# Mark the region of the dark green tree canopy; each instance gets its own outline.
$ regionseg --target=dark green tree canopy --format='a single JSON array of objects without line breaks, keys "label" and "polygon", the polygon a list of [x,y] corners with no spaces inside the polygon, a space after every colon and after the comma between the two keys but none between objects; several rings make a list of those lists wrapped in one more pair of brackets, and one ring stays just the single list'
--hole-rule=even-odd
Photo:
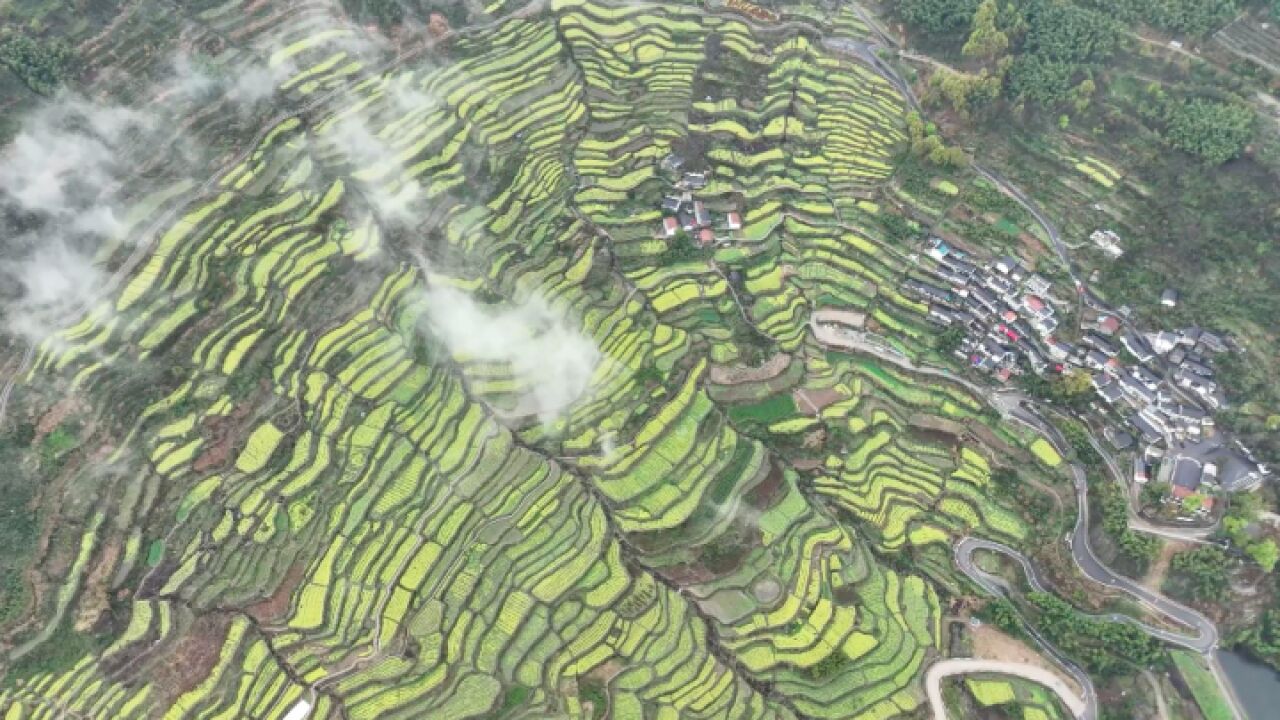
[{"label": "dark green tree canopy", "polygon": [[1197,156],[1213,164],[1219,164],[1238,157],[1243,151],[1253,134],[1255,118],[1251,109],[1241,105],[1204,99],[1194,99],[1178,103],[1171,103],[1167,108],[1168,113],[1166,139],[1172,146]]},{"label": "dark green tree canopy", "polygon": [[907,23],[933,34],[963,31],[969,28],[974,14],[979,4],[979,0],[901,0],[897,6],[897,11]]}]

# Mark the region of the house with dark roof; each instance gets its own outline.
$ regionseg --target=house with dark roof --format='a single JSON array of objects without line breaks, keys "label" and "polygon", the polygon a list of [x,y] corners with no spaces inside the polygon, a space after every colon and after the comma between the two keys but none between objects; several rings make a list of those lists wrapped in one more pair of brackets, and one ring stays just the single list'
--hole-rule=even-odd
[{"label": "house with dark roof", "polygon": [[1167,288],[1162,292],[1160,301],[1162,306],[1170,307],[1174,307],[1178,304],[1179,296],[1178,291],[1172,288]]},{"label": "house with dark roof", "polygon": [[958,320],[951,310],[943,306],[935,304],[930,304],[928,312],[928,320],[938,325],[945,327],[949,327]]},{"label": "house with dark roof", "polygon": [[1164,354],[1169,352],[1177,346],[1178,342],[1178,336],[1171,332],[1163,330],[1147,336],[1153,349],[1158,354]]},{"label": "house with dark roof", "polygon": [[955,301],[954,295],[948,290],[926,283],[913,279],[908,279],[903,282],[903,288],[910,293],[928,300],[949,304]]},{"label": "house with dark roof", "polygon": [[1207,350],[1214,353],[1225,353],[1229,349],[1225,339],[1212,331],[1205,330],[1201,333],[1197,347],[1203,346]]},{"label": "house with dark roof", "polygon": [[991,312],[989,308],[981,302],[972,293],[964,296],[963,305],[978,318],[985,318],[990,316]]},{"label": "house with dark roof", "polygon": [[958,257],[953,253],[940,259],[939,263],[955,272],[959,273],[967,277],[973,277],[977,270],[975,265]]},{"label": "house with dark roof", "polygon": [[1135,366],[1128,371],[1135,379],[1151,391],[1155,391],[1160,385],[1160,378],[1146,368],[1141,366]]},{"label": "house with dark roof", "polygon": [[1214,375],[1214,371],[1206,365],[1200,362],[1185,357],[1178,366],[1183,370],[1205,378],[1212,378]]},{"label": "house with dark roof", "polygon": [[996,294],[1003,297],[1010,294],[1015,288],[1014,283],[1006,277],[992,274],[985,277],[983,281],[986,286]]},{"label": "house with dark roof", "polygon": [[694,220],[697,225],[701,227],[705,227],[711,225],[711,217],[709,212],[707,211],[703,202],[699,200],[693,202],[693,210]]},{"label": "house with dark roof", "polygon": [[1120,400],[1123,396],[1121,389],[1116,382],[1114,382],[1110,376],[1104,373],[1097,373],[1092,376],[1091,380],[1097,394],[1109,404],[1113,404]]},{"label": "house with dark roof", "polygon": [[1164,434],[1152,423],[1140,413],[1136,413],[1128,418],[1129,422],[1136,428],[1148,444],[1154,444],[1164,439]]},{"label": "house with dark roof", "polygon": [[1137,333],[1133,331],[1126,331],[1121,338],[1121,342],[1126,349],[1137,359],[1141,362],[1146,362],[1152,359],[1155,354],[1149,343]]},{"label": "house with dark roof", "polygon": [[1059,325],[1055,317],[1051,316],[1043,318],[1033,318],[1032,325],[1040,335],[1047,335],[1057,329]]},{"label": "house with dark roof", "polygon": [[1170,481],[1174,488],[1182,488],[1185,493],[1195,493],[1201,485],[1204,467],[1203,463],[1196,457],[1185,455],[1176,455],[1173,460],[1174,464],[1171,472]]},{"label": "house with dark roof", "polygon": [[1006,255],[996,259],[993,265],[994,269],[1015,281],[1021,281],[1026,277],[1027,272],[1020,262],[1014,258]]},{"label": "house with dark roof", "polygon": [[964,287],[968,282],[967,276],[956,272],[947,267],[939,265],[932,269],[933,274],[949,283],[954,287]]},{"label": "house with dark roof", "polygon": [[1115,449],[1120,451],[1128,449],[1133,446],[1135,440],[1132,434],[1109,425],[1104,428],[1103,433],[1104,437],[1111,445]]},{"label": "house with dark roof", "polygon": [[1135,398],[1140,404],[1145,405],[1156,401],[1157,397],[1154,389],[1149,388],[1133,377],[1128,374],[1120,374],[1118,382],[1125,393]]},{"label": "house with dark roof", "polygon": [[1103,336],[1093,331],[1087,331],[1082,337],[1082,341],[1086,344],[1103,353],[1109,357],[1114,357],[1118,352],[1118,348]]},{"label": "house with dark roof", "polygon": [[1060,361],[1066,360],[1073,355],[1075,351],[1075,347],[1069,343],[1060,340],[1052,336],[1045,339],[1045,345],[1051,358]]},{"label": "house with dark roof", "polygon": [[970,289],[970,296],[976,299],[986,309],[988,313],[996,313],[1001,309],[998,300],[992,294],[980,287],[974,287]]},{"label": "house with dark roof", "polygon": [[707,178],[705,173],[699,172],[685,172],[680,183],[691,189],[703,189],[707,184]]}]

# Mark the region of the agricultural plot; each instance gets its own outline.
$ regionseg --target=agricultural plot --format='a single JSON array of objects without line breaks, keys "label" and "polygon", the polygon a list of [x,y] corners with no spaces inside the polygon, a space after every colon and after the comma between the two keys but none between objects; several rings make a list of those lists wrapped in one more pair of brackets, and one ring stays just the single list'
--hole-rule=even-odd
[{"label": "agricultural plot", "polygon": [[[208,30],[232,37],[265,22],[287,29],[265,61],[283,69],[280,93],[309,107],[264,129],[247,155],[183,205],[114,294],[38,348],[27,379],[63,378],[99,402],[111,401],[139,363],[165,363],[165,379],[148,383],[110,460],[142,469],[88,524],[57,610],[70,612],[83,578],[118,578],[120,623],[107,644],[66,667],[34,668],[0,690],[4,717],[439,717],[591,716],[683,718],[895,717],[920,711],[920,667],[939,652],[943,600],[935,577],[885,563],[882,555],[971,533],[1016,541],[1027,532],[1020,519],[988,498],[990,470],[983,447],[919,436],[909,422],[917,414],[972,422],[982,404],[951,385],[929,385],[872,362],[829,354],[810,339],[807,321],[814,307],[857,308],[909,355],[929,352],[924,306],[894,291],[909,263],[870,219],[880,208],[848,199],[886,183],[902,140],[902,101],[880,77],[793,28],[765,33],[737,12],[687,4],[557,0],[541,11],[457,33],[437,58],[374,66],[342,46],[349,31],[320,25],[323,7],[231,2],[206,11]],[[743,226],[729,246],[682,258],[654,231],[667,179],[659,163],[674,151],[707,168],[706,204],[716,213],[740,212]],[[820,470],[801,471],[776,445],[820,431],[849,442],[847,454],[821,450]],[[715,382],[719,369],[783,355],[778,373],[753,383]],[[866,30],[846,11],[827,19],[804,19],[849,35]],[[497,327],[504,347],[468,340]],[[571,372],[546,374],[568,357]]]},{"label": "agricultural plot", "polygon": [[1205,666],[1203,659],[1190,652],[1178,650],[1169,652],[1176,668],[1191,691],[1194,701],[1207,720],[1223,720],[1236,716],[1231,706],[1221,693],[1221,689],[1217,679]]},{"label": "agricultural plot", "polygon": [[1273,74],[1280,74],[1280,34],[1276,33],[1273,23],[1264,23],[1249,14],[1244,14],[1213,35],[1212,40],[1213,45],[1241,59],[1257,64]]},{"label": "agricultural plot", "polygon": [[1029,720],[1061,720],[1071,716],[1061,706],[1058,700],[1048,689],[1028,681],[1000,676],[987,677],[979,676],[966,678],[962,684],[971,701],[979,708],[1000,708],[1007,716]]},{"label": "agricultural plot", "polygon": [[823,473],[813,481],[815,489],[845,511],[877,528],[876,544],[885,551],[901,550],[905,545],[925,545],[972,533],[987,534],[1015,542],[1025,537],[1027,529],[1019,515],[989,499],[990,465],[978,451],[958,441],[949,447],[917,439],[909,431],[907,415],[914,410],[944,417],[971,418],[978,408],[977,401],[952,389],[928,391],[869,361],[861,360],[836,367],[853,373],[839,385],[852,400],[832,405],[823,415],[833,421],[832,431],[848,433],[854,440],[846,455],[826,457]]}]

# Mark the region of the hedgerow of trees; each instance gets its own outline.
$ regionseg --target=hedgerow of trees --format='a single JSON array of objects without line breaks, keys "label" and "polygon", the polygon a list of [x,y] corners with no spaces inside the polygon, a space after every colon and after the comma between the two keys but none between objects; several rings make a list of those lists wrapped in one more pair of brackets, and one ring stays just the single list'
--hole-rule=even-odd
[{"label": "hedgerow of trees", "polygon": [[1141,666],[1151,666],[1160,659],[1162,650],[1158,642],[1137,627],[1124,623],[1093,619],[1078,612],[1066,602],[1049,593],[1030,593],[1027,598],[1037,611],[1035,624],[1050,641],[1066,653],[1078,659],[1093,673],[1104,674],[1123,670],[1126,662]]},{"label": "hedgerow of trees", "polygon": [[1171,562],[1171,575],[1164,588],[1175,596],[1204,601],[1215,601],[1224,599],[1228,585],[1227,571],[1229,564],[1229,558],[1221,548],[1214,546],[1205,546],[1175,555]]},{"label": "hedgerow of trees", "polygon": [[22,32],[3,30],[0,34],[0,63],[12,72],[32,91],[42,95],[51,95],[72,73],[75,63],[75,52],[62,40],[42,41]]}]

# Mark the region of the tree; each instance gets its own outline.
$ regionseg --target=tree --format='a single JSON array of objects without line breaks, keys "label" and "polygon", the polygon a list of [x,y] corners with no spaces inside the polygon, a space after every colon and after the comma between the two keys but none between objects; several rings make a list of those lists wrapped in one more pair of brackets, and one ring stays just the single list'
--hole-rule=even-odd
[{"label": "tree", "polygon": [[1237,12],[1239,4],[1237,0],[1146,0],[1142,19],[1161,29],[1177,33],[1184,33],[1195,36],[1205,36],[1231,20]]},{"label": "tree", "polygon": [[1231,496],[1230,515],[1239,518],[1252,522],[1257,519],[1262,508],[1262,498],[1257,491],[1242,493],[1236,493]]},{"label": "tree", "polygon": [[1227,557],[1221,548],[1214,546],[1208,546],[1177,554],[1171,562],[1171,567],[1178,576],[1178,580],[1185,583],[1187,592],[1190,597],[1201,600],[1217,600],[1222,598],[1227,588]]},{"label": "tree", "polygon": [[962,49],[962,54],[973,57],[991,58],[1001,54],[1007,50],[1010,44],[1009,37],[996,26],[998,8],[995,0],[982,0],[974,14],[971,33]]},{"label": "tree", "polygon": [[1188,513],[1195,513],[1203,507],[1204,501],[1204,497],[1198,494],[1191,494],[1182,499],[1182,509]]},{"label": "tree", "polygon": [[1091,385],[1091,377],[1089,373],[1081,370],[1064,373],[1059,378],[1059,386],[1060,390],[1064,396],[1069,397],[1086,393],[1090,391]]},{"label": "tree", "polygon": [[1021,634],[1021,626],[1016,608],[1011,601],[1002,597],[988,601],[978,614],[979,618],[992,624],[1007,633],[1017,635]]},{"label": "tree", "polygon": [[998,467],[991,472],[990,478],[997,494],[1003,496],[1008,497],[1014,495],[1018,489],[1022,486],[1022,481],[1017,472],[1010,468],[1002,467]]},{"label": "tree", "polygon": [[1165,137],[1170,145],[1199,157],[1212,164],[1220,164],[1240,156],[1253,134],[1255,117],[1251,108],[1241,105],[1198,98],[1167,106],[1168,125]]},{"label": "tree", "polygon": [[961,343],[965,337],[965,330],[960,326],[954,324],[939,334],[935,342],[935,348],[940,354],[949,355],[960,347]]},{"label": "tree", "polygon": [[1096,85],[1091,77],[1087,77],[1076,86],[1070,93],[1070,100],[1074,108],[1078,113],[1082,113],[1087,110],[1096,91]]},{"label": "tree", "polygon": [[933,164],[945,167],[957,167],[966,163],[967,159],[963,151],[959,148],[947,148],[937,133],[936,127],[931,123],[926,124],[918,113],[908,113],[907,123],[910,151],[915,155],[924,159]]},{"label": "tree", "polygon": [[1025,54],[1078,66],[1088,63],[1098,63],[1110,57],[1119,45],[1124,30],[1107,15],[1071,4],[1046,0],[1034,0],[1028,4],[1027,12],[1028,30],[1023,49]]},{"label": "tree", "polygon": [[1224,518],[1223,523],[1223,530],[1225,535],[1237,546],[1242,547],[1248,543],[1250,539],[1247,532],[1247,528],[1249,521],[1243,518],[1232,515]]},{"label": "tree", "polygon": [[999,97],[1002,82],[1000,75],[991,75],[984,69],[976,74],[962,73],[940,68],[931,76],[929,84],[930,94],[933,98],[942,98],[963,118],[968,118],[973,112],[986,106]]},{"label": "tree", "polygon": [[1141,500],[1144,505],[1152,505],[1161,501],[1170,492],[1171,487],[1168,483],[1160,482],[1152,482],[1143,486],[1141,493]]},{"label": "tree", "polygon": [[1269,538],[1252,544],[1246,549],[1246,553],[1262,568],[1264,572],[1269,573],[1273,571],[1278,560],[1280,560],[1280,549],[1272,538]]},{"label": "tree", "polygon": [[963,29],[970,21],[978,5],[979,0],[901,0],[897,5],[897,12],[908,24],[935,35],[950,33]]},{"label": "tree", "polygon": [[75,60],[74,51],[63,41],[42,42],[25,34],[5,30],[0,36],[0,65],[7,67],[32,91],[42,95],[51,95],[62,82],[71,76]]},{"label": "tree", "polygon": [[942,167],[948,167],[952,168],[961,167],[965,165],[967,161],[967,157],[962,149],[958,147],[948,147],[940,146],[931,150],[926,158],[933,164]]},{"label": "tree", "polygon": [[1034,55],[1018,57],[1009,70],[1008,93],[1012,98],[1031,101],[1040,105],[1051,107],[1061,102],[1068,96],[1076,70],[1074,64]]}]

